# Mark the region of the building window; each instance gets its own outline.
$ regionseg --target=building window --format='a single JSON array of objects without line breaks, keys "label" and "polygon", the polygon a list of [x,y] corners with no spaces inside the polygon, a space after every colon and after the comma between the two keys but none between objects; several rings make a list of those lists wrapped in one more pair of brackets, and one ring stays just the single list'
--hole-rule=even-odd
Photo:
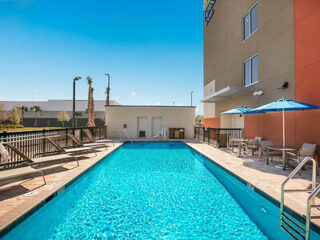
[{"label": "building window", "polygon": [[256,55],[245,62],[243,67],[244,69],[244,75],[243,84],[244,86],[248,86],[258,82],[258,55]]},{"label": "building window", "polygon": [[246,39],[256,31],[258,27],[257,14],[257,4],[256,4],[243,19],[243,40],[245,40]]}]

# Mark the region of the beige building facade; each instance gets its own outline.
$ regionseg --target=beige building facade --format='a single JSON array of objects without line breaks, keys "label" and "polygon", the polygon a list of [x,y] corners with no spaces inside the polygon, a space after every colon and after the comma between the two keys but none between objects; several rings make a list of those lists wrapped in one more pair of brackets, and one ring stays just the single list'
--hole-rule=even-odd
[{"label": "beige building facade", "polygon": [[[244,120],[229,116],[220,118],[220,112],[243,105],[250,107],[256,107],[273,101],[283,97],[293,99],[295,98],[295,73],[294,50],[294,0],[218,0],[214,1],[210,0],[210,9],[206,9],[208,0],[204,4],[204,12],[213,11],[213,15],[208,23],[204,22],[204,78],[203,82],[204,90],[204,121],[206,126],[217,127],[243,127]],[[206,87],[214,85],[214,92],[206,91]],[[246,25],[254,29],[246,29]]]},{"label": "beige building facade", "polygon": [[105,106],[105,116],[107,129],[109,138],[120,139],[127,139],[129,135],[130,139],[144,138],[148,139],[155,138],[169,138],[169,128],[184,128],[184,138],[189,139],[193,138],[195,118],[195,107],[181,106],[134,106],[116,105],[114,106]]}]

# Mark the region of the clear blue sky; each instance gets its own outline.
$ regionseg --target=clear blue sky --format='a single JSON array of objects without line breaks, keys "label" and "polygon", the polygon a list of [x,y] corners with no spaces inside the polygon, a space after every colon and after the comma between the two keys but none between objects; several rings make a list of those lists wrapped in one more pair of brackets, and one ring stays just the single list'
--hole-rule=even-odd
[{"label": "clear blue sky", "polygon": [[[84,78],[89,75],[93,78],[94,95],[95,99],[105,99],[106,78],[103,74],[107,72],[111,74],[111,98],[116,100],[123,104],[151,104],[172,105],[172,101],[179,105],[190,105],[190,90],[194,90],[194,102],[202,112],[200,101],[202,94],[203,64],[202,1],[196,0],[87,0],[0,0],[0,27],[1,31],[0,44],[0,79],[1,85],[0,100],[27,100],[72,99],[72,80],[76,75]],[[85,80],[81,80],[77,86],[77,99],[87,99],[87,85]]]}]

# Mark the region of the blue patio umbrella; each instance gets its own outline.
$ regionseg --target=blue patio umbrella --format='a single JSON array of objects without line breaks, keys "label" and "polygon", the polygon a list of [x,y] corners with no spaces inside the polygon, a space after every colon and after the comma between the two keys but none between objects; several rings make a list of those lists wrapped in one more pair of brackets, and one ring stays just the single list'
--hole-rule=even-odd
[{"label": "blue patio umbrella", "polygon": [[320,109],[320,107],[319,106],[303,103],[283,98],[274,102],[261,106],[257,108],[253,109],[251,113],[255,113],[276,112],[282,112],[283,120],[283,147],[285,147],[285,112],[288,111],[298,111],[305,110]]},{"label": "blue patio umbrella", "polygon": [[246,106],[240,106],[239,107],[220,113],[223,114],[244,114],[251,113],[252,109]]}]

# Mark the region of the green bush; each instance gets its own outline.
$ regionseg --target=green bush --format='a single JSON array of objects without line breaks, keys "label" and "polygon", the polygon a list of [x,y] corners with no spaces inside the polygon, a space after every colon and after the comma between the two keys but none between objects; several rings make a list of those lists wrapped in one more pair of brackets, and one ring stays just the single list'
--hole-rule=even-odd
[{"label": "green bush", "polygon": [[0,124],[0,129],[6,129],[19,128],[23,128],[24,126],[23,125],[15,124]]}]

